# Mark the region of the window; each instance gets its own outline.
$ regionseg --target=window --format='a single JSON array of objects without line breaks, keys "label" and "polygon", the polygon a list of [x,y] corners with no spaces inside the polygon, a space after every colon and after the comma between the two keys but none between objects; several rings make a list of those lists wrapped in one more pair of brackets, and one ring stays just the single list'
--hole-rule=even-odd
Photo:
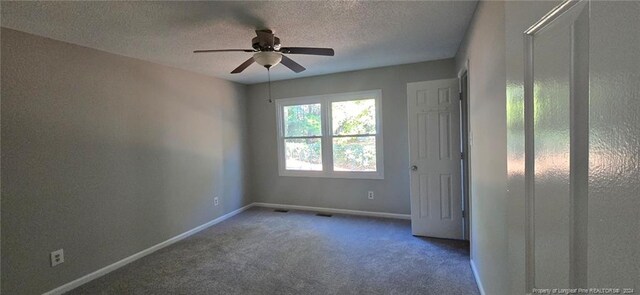
[{"label": "window", "polygon": [[368,91],[276,100],[278,131],[279,175],[286,176],[326,177],[343,178],[368,178],[379,179],[383,178],[381,110],[380,106],[381,90]]}]

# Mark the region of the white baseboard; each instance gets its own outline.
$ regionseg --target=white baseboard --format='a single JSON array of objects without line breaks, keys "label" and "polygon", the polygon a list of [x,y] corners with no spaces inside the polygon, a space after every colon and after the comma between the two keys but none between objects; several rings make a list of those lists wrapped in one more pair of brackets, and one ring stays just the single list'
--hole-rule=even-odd
[{"label": "white baseboard", "polygon": [[98,270],[58,287],[43,294],[44,295],[55,295],[62,294],[93,280],[105,275],[130,263],[163,248],[175,243],[201,231],[207,228],[223,221],[248,209],[254,205],[250,204],[226,214],[190,230],[139,252]]},{"label": "white baseboard", "polygon": [[389,218],[410,220],[411,219],[409,214],[401,214],[381,212],[364,211],[356,210],[342,209],[328,208],[307,206],[293,205],[280,204],[268,203],[257,202],[252,204],[254,206],[270,208],[278,208],[294,210],[312,211],[316,211],[339,214],[355,215],[364,216],[376,217]]},{"label": "white baseboard", "polygon": [[[132,255],[84,276],[42,294],[45,295],[55,295],[62,294],[107,274],[147,255],[175,243],[242,212],[254,206],[270,208],[280,208],[293,210],[314,211],[318,211],[339,214],[355,215],[377,217],[401,219],[410,219],[410,214],[401,214],[341,209],[279,204],[256,202],[258,203],[252,203],[236,210],[226,214],[181,234]],[[478,279],[476,274],[476,281]]]},{"label": "white baseboard", "polygon": [[473,260],[470,260],[470,263],[473,274],[479,290],[481,295],[485,295],[484,286],[483,288],[482,282],[479,276],[477,269]]}]

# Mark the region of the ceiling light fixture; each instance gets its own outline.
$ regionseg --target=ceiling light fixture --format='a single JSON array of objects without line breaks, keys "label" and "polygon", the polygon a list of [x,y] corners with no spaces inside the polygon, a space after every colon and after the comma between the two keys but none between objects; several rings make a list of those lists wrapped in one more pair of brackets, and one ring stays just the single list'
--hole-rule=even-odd
[{"label": "ceiling light fixture", "polygon": [[268,73],[268,96],[269,94],[268,100],[270,103],[272,102],[271,89],[270,68],[278,64],[282,59],[282,54],[277,52],[267,51],[262,52],[258,52],[254,54],[253,58],[255,62],[263,66],[267,69]]},{"label": "ceiling light fixture", "polygon": [[254,54],[253,58],[255,62],[263,66],[268,69],[278,64],[282,59],[282,54],[277,52],[273,52],[266,51],[264,52],[258,52]]}]

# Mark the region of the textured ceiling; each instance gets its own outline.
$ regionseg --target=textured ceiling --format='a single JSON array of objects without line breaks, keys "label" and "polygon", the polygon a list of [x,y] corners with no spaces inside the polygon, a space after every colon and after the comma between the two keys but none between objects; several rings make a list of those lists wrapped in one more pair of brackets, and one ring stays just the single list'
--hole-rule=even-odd
[{"label": "textured ceiling", "polygon": [[280,65],[272,69],[272,79],[278,80],[453,57],[463,37],[476,5],[476,1],[372,2],[351,1],[293,2],[114,2],[13,2],[1,1],[1,26],[114,53],[177,67],[247,84],[267,81],[266,70],[255,64],[240,74],[232,75],[228,73],[249,57],[250,53],[225,53],[191,54],[196,49],[250,48],[255,29],[266,28],[274,30],[284,46],[333,47],[337,53],[334,57],[288,55],[308,69],[298,75]]}]

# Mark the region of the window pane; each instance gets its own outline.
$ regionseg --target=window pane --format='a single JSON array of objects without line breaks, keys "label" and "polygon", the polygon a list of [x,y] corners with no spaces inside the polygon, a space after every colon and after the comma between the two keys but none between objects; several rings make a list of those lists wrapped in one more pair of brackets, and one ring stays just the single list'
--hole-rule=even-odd
[{"label": "window pane", "polygon": [[367,134],[376,134],[375,105],[375,99],[365,99],[363,100],[359,100],[335,102],[331,103],[332,121],[332,129],[334,135],[344,135]]},{"label": "window pane", "polygon": [[285,139],[285,170],[305,170],[322,171],[321,138],[312,138],[310,139]]},{"label": "window pane", "polygon": [[287,106],[283,107],[284,123],[284,137],[310,136],[321,136],[321,105],[319,104],[311,104]]},{"label": "window pane", "polygon": [[364,137],[347,137],[333,138],[333,166],[334,171],[376,171],[376,136],[366,136]]}]

